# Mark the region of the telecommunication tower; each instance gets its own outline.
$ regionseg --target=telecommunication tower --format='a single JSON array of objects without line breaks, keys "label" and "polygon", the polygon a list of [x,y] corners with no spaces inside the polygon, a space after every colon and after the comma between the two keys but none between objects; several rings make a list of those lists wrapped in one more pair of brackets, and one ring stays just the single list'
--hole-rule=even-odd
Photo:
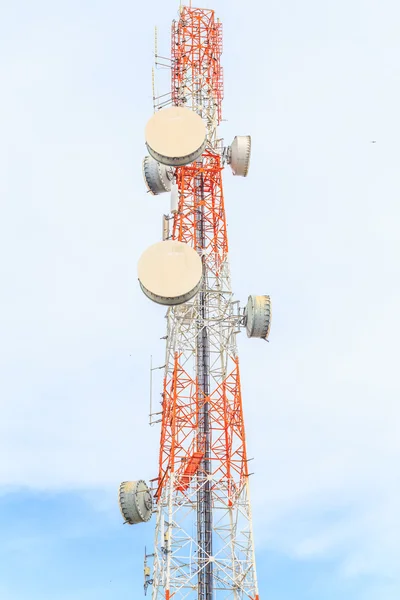
[{"label": "telecommunication tower", "polygon": [[168,63],[171,70],[171,92],[160,97],[154,96],[154,114],[146,125],[145,138],[148,153],[143,162],[143,175],[149,192],[154,195],[171,193],[171,212],[163,217],[163,240],[152,245],[141,256],[138,266],[139,283],[144,294],[156,303],[167,306],[166,354],[161,411],[155,416],[161,423],[158,475],[148,486],[143,480],[121,483],[119,491],[120,510],[126,523],[135,524],[147,521],[155,514],[155,538],[153,552],[145,552],[144,593],[152,586],[152,599],[258,600],[248,469],[236,335],[245,327],[248,336],[268,340],[271,319],[270,296],[250,296],[243,310],[233,298],[228,259],[228,243],[222,177],[225,164],[229,164],[234,175],[246,177],[250,166],[251,136],[236,136],[230,146],[225,147],[216,132],[221,121],[223,92],[222,49],[222,27],[213,10],[182,6],[172,25],[171,56]]}]

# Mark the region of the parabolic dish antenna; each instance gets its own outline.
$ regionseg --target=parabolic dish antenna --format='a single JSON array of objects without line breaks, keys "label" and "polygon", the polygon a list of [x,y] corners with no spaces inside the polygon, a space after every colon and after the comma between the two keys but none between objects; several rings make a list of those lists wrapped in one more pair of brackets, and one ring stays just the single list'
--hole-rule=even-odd
[{"label": "parabolic dish antenna", "polygon": [[149,521],[152,514],[152,498],[151,493],[146,483],[142,480],[135,481],[121,482],[119,489],[119,504],[120,510],[125,522],[131,525]]},{"label": "parabolic dish antenna", "polygon": [[172,240],[166,240],[152,245],[141,256],[138,263],[138,277],[141,288],[145,295],[156,303],[166,305],[178,305],[188,301],[195,296],[200,287],[202,276],[202,260],[196,251],[185,243]]},{"label": "parabolic dish antenna", "polygon": [[251,152],[251,136],[236,136],[233,141],[229,149],[227,161],[231,168],[234,176],[239,176],[246,177],[249,169]]},{"label": "parabolic dish antenna", "polygon": [[247,337],[259,338],[267,340],[270,332],[272,312],[271,301],[269,296],[265,295],[255,296],[257,295],[250,295],[247,304],[245,311]]},{"label": "parabolic dish antenna", "polygon": [[146,156],[143,161],[143,175],[147,188],[152,195],[157,195],[171,191],[171,182],[173,178],[173,168],[160,163],[150,156]]},{"label": "parabolic dish antenna", "polygon": [[146,125],[145,132],[146,145],[151,156],[157,161],[165,165],[172,166],[180,166],[188,164],[200,157],[204,150],[206,145],[206,127],[201,117],[189,108],[172,106],[158,111],[153,115]]}]

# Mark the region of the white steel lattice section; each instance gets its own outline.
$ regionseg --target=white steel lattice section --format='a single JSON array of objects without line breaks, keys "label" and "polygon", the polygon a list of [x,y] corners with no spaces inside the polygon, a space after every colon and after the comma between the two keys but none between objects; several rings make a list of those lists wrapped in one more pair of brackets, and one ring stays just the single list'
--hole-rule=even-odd
[{"label": "white steel lattice section", "polygon": [[[157,541],[154,560],[154,577],[153,600],[160,600],[166,598],[167,585],[176,598],[180,600],[197,598],[199,566],[197,558],[199,550],[194,524],[197,516],[197,486],[193,481],[184,498],[174,498],[172,479],[170,489],[166,488],[160,501],[157,515],[156,534]],[[226,498],[228,491],[225,485],[221,484],[215,487],[213,513],[214,554],[212,560],[214,575],[214,597],[220,599],[253,599],[256,586],[253,564],[254,559],[249,524],[251,517],[246,484],[233,506],[227,506]]]}]

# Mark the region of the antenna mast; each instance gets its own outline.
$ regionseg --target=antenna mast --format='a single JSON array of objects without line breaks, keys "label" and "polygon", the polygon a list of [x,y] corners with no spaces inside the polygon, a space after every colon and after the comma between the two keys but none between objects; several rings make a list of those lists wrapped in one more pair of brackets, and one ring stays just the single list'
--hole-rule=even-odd
[{"label": "antenna mast", "polygon": [[[152,586],[152,600],[184,600],[259,599],[255,562],[246,447],[236,335],[244,325],[248,336],[267,340],[270,328],[271,308],[269,296],[250,296],[245,310],[240,310],[231,289],[222,171],[227,162],[236,176],[247,176],[250,157],[250,136],[237,136],[229,148],[222,148],[216,131],[222,116],[223,74],[220,62],[222,51],[222,27],[213,10],[195,8],[181,5],[178,19],[172,23],[171,57],[171,94],[154,101],[155,113],[146,128],[146,141],[149,154],[144,160],[144,178],[149,191],[155,195],[171,191],[170,237],[149,248],[141,257],[138,268],[140,285],[145,294],[154,301],[169,306],[167,313],[166,355],[162,399],[161,430],[158,477],[153,482],[153,509],[156,519],[152,578],[146,561],[145,581]],[[135,507],[148,498],[149,489],[125,482],[120,490],[120,505],[126,522],[140,522],[132,507],[132,520],[126,506]],[[181,268],[179,277],[175,277],[179,251],[194,262],[189,275]],[[161,281],[168,270],[168,282]]]}]

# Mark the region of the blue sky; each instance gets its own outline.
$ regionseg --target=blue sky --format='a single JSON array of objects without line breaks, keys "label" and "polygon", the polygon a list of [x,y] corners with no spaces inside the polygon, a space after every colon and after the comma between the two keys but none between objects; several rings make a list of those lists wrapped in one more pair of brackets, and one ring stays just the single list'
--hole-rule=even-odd
[{"label": "blue sky", "polygon": [[[248,179],[224,178],[233,282],[236,297],[244,304],[249,294],[270,294],[274,303],[270,345],[240,336],[239,342],[249,455],[255,457],[252,490],[260,586],[263,598],[309,600],[398,600],[400,593],[400,527],[398,338],[400,333],[399,222],[399,8],[395,0],[277,1],[214,1],[201,4],[216,10],[224,25],[225,120],[220,132],[228,143],[239,134],[252,134],[252,161]],[[149,198],[142,181],[143,129],[152,112],[151,85],[153,26],[159,25],[159,52],[169,53],[170,21],[177,15],[178,2],[61,2],[16,0],[1,8],[0,31],[0,195],[2,202],[0,225],[1,304],[0,385],[2,416],[0,423],[0,596],[2,600],[106,600],[120,593],[135,598],[141,595],[143,548],[152,544],[153,526],[122,527],[115,496],[120,481],[155,476],[159,430],[146,427],[148,407],[148,366],[151,353],[155,364],[163,364],[164,311],[143,297],[136,280],[136,263],[143,249],[160,238],[162,213],[168,209],[168,198]]]}]

